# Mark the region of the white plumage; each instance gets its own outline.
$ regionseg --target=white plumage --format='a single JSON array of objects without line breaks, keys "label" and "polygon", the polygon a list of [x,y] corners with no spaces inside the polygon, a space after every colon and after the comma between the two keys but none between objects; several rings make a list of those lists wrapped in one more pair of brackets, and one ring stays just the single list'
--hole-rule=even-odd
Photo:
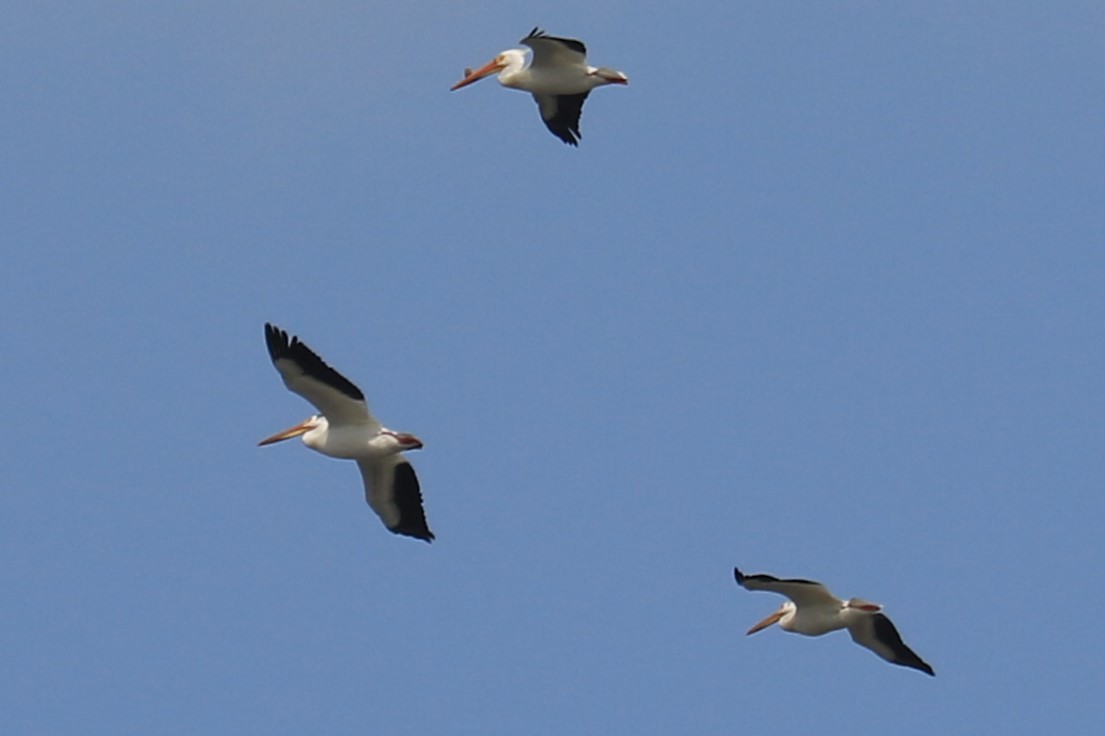
[{"label": "white plumage", "polygon": [[628,84],[628,78],[624,73],[605,67],[591,67],[586,62],[586,47],[578,40],[552,37],[535,28],[519,42],[532,50],[532,60],[529,66],[525,65],[527,52],[522,49],[510,49],[502,52],[484,66],[474,71],[466,68],[464,78],[452,86],[450,90],[456,90],[497,72],[499,84],[506,87],[531,92],[538,106],[542,119],[550,131],[566,144],[577,146],[581,136],[579,122],[583,105],[590,91],[596,87],[611,84]]},{"label": "white plumage", "polygon": [[355,460],[361,472],[367,502],[391,532],[429,541],[435,539],[426,522],[419,483],[412,467],[401,453],[422,448],[422,442],[410,433],[393,431],[383,426],[370,412],[362,392],[295,337],[270,324],[265,324],[266,345],[272,361],[288,389],[312,403],[320,412],[297,425],[262,440],[258,445],[266,445],[300,436],[307,447],[330,457]]},{"label": "white plumage", "polygon": [[854,642],[872,651],[886,661],[934,675],[933,669],[905,644],[890,619],[881,612],[881,606],[856,598],[845,601],[836,597],[821,583],[803,579],[781,579],[765,574],[746,575],[734,567],[736,583],[748,590],[763,590],[786,596],[789,600],[773,613],[750,628],[747,634],[753,634],[776,623],[784,630],[809,636],[818,636],[837,630],[847,628]]}]

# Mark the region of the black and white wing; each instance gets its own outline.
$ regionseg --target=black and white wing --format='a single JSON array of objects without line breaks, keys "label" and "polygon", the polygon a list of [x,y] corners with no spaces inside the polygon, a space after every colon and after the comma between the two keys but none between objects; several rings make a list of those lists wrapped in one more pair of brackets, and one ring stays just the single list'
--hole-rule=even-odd
[{"label": "black and white wing", "polygon": [[520,43],[532,49],[531,69],[549,66],[575,66],[586,67],[586,48],[584,44],[577,40],[550,36],[535,27]]},{"label": "black and white wing", "polygon": [[543,121],[552,134],[567,144],[578,147],[578,142],[581,137],[579,123],[584,103],[588,96],[589,92],[572,95],[533,95],[537,104]]},{"label": "black and white wing", "polygon": [[919,670],[931,676],[935,674],[933,668],[923,660],[903,642],[896,628],[887,616],[881,613],[859,616],[848,628],[850,634],[854,642],[872,651],[885,660],[894,664]]},{"label": "black and white wing", "polygon": [[821,583],[804,579],[780,579],[770,575],[763,574],[745,575],[738,568],[734,568],[734,574],[737,584],[749,591],[766,591],[784,595],[792,601],[799,607],[829,605],[841,602]]},{"label": "black and white wing", "polygon": [[298,339],[272,324],[265,324],[266,345],[272,361],[288,389],[304,398],[316,407],[332,426],[349,425],[380,426],[369,410],[363,394],[354,384],[328,365],[316,354]]},{"label": "black and white wing", "polygon": [[357,463],[364,482],[366,501],[390,531],[430,542],[435,538],[427,524],[419,482],[412,466],[401,454],[393,454],[369,461],[360,459]]}]

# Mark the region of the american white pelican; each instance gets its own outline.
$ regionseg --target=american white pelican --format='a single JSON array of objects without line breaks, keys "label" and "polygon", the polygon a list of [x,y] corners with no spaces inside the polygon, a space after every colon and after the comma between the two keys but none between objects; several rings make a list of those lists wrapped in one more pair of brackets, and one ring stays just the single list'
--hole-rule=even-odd
[{"label": "american white pelican", "polygon": [[583,105],[590,91],[596,87],[609,84],[628,84],[628,78],[624,73],[605,67],[592,67],[586,64],[586,48],[581,41],[548,36],[535,27],[520,43],[532,49],[532,63],[526,68],[525,61],[526,50],[520,49],[505,50],[483,67],[474,71],[466,69],[464,78],[450,88],[454,91],[497,72],[499,83],[506,87],[532,92],[542,119],[550,131],[566,144],[577,146],[580,137],[579,121]]},{"label": "american white pelican", "polygon": [[302,441],[307,447],[330,457],[355,460],[362,475],[367,502],[391,532],[431,542],[435,538],[427,524],[418,480],[412,467],[401,452],[422,448],[422,442],[414,435],[385,428],[371,415],[362,392],[295,337],[271,324],[265,324],[265,335],[268,351],[287,388],[305,398],[321,412],[290,428],[260,441],[259,447],[302,435]]},{"label": "american white pelican", "polygon": [[780,579],[766,574],[746,575],[734,567],[735,582],[747,590],[765,590],[783,595],[790,599],[775,612],[749,629],[746,634],[750,635],[777,623],[783,630],[810,636],[817,636],[846,627],[854,642],[869,649],[882,658],[894,664],[916,669],[934,676],[934,670],[905,644],[890,619],[881,613],[881,606],[856,598],[845,601],[835,597],[825,586],[817,582],[801,579]]}]

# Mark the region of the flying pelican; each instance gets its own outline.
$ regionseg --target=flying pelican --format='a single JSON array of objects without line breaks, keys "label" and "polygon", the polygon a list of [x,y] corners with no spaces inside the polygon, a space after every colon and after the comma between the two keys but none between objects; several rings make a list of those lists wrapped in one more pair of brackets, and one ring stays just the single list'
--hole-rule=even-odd
[{"label": "flying pelican", "polygon": [[422,442],[412,434],[387,429],[370,413],[363,394],[356,386],[328,365],[303,343],[272,324],[265,324],[265,336],[269,355],[288,389],[309,401],[322,414],[312,416],[301,423],[260,441],[260,447],[302,435],[302,441],[307,447],[330,457],[355,460],[362,475],[367,502],[391,532],[431,542],[435,538],[427,524],[418,480],[412,467],[401,452],[423,448]]},{"label": "flying pelican", "polygon": [[917,669],[934,677],[934,670],[905,644],[890,619],[881,613],[882,606],[856,598],[845,601],[837,598],[821,583],[803,579],[780,579],[766,574],[746,575],[734,567],[736,583],[747,590],[764,590],[783,595],[790,599],[775,612],[749,629],[746,635],[750,635],[777,623],[783,630],[810,636],[817,636],[846,627],[854,642],[869,649],[882,658],[894,664]]},{"label": "flying pelican", "polygon": [[624,73],[605,67],[592,67],[586,64],[586,47],[578,40],[552,37],[535,27],[520,43],[532,49],[532,63],[526,68],[525,61],[526,50],[520,49],[505,50],[484,66],[474,71],[466,68],[464,78],[449,88],[454,91],[497,72],[499,83],[506,87],[532,92],[543,121],[550,131],[566,144],[577,146],[580,138],[579,121],[583,105],[590,91],[596,87],[609,84],[628,84],[628,78]]}]

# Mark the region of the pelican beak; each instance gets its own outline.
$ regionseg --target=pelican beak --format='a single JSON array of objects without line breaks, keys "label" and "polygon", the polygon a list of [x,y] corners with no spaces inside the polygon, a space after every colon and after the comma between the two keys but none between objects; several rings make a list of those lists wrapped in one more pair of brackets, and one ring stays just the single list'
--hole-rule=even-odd
[{"label": "pelican beak", "polygon": [[312,426],[310,420],[305,421],[290,428],[277,433],[260,441],[257,446],[264,446],[272,444],[299,436],[310,430]]},{"label": "pelican beak", "polygon": [[780,609],[773,613],[769,616],[753,626],[746,632],[746,635],[751,635],[772,625],[779,621],[784,612]]},{"label": "pelican beak", "polygon": [[450,87],[450,91],[454,91],[480,80],[501,70],[505,67],[498,59],[494,59],[478,70],[465,69],[464,78]]}]

